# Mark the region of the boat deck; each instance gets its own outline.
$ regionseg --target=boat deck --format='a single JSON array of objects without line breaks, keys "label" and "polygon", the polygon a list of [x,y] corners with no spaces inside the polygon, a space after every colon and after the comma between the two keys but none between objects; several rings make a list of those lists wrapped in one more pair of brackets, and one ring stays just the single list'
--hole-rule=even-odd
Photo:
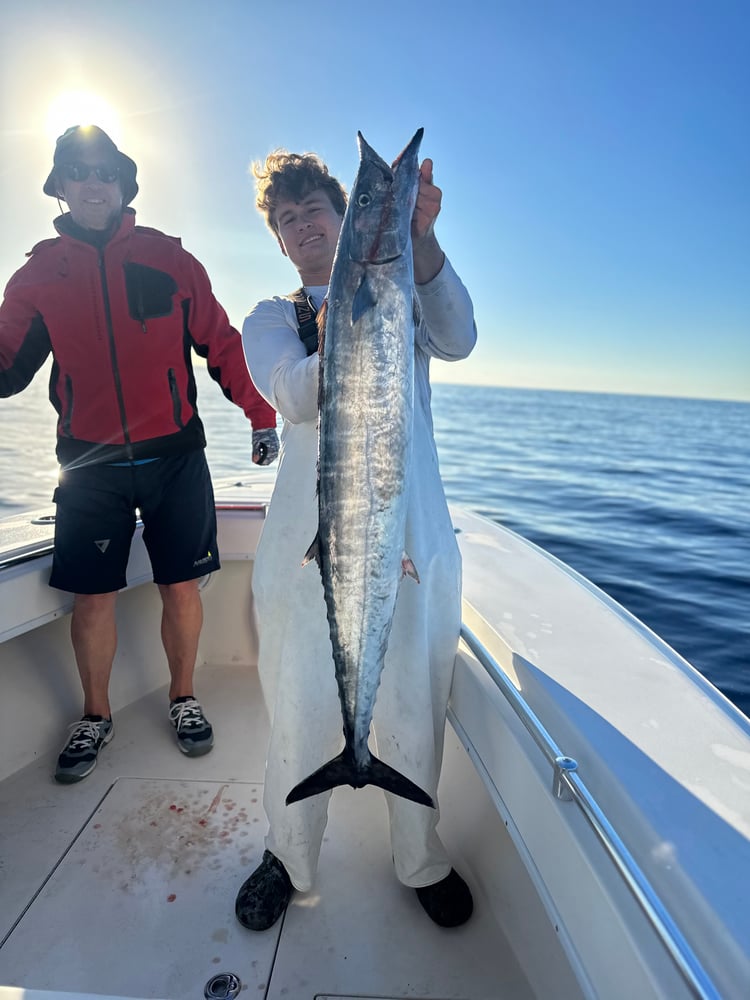
[{"label": "boat deck", "polygon": [[[446,931],[431,924],[413,892],[397,883],[391,862],[385,801],[379,789],[337,789],[333,795],[316,887],[309,894],[296,893],[284,918],[268,932],[252,933],[239,926],[232,910],[237,889],[261,858],[266,825],[262,804],[264,758],[268,729],[255,669],[236,665],[201,667],[196,676],[196,690],[216,731],[215,749],[204,758],[188,759],[179,754],[166,718],[167,688],[155,691],[114,715],[115,739],[103,750],[96,770],[80,784],[61,787],[52,778],[55,755],[48,753],[0,783],[1,838],[0,997],[20,995],[3,987],[24,987],[23,1000],[33,1000],[37,990],[56,990],[55,996],[101,995],[199,1000],[214,976],[214,996],[225,996],[225,973],[239,976],[243,995],[273,1000],[418,997],[424,1000],[524,1000],[535,996],[460,853],[466,847],[459,800],[441,820],[440,834],[475,894],[475,915],[465,927]],[[454,789],[478,780],[449,727],[444,777]]]},{"label": "boat deck", "polygon": [[[449,931],[435,927],[392,870],[385,799],[377,788],[335,790],[314,892],[296,894],[283,920],[264,934],[248,933],[234,918],[235,893],[262,857],[266,829],[261,799],[268,728],[255,667],[258,645],[252,610],[252,560],[263,523],[269,489],[260,480],[226,487],[218,507],[223,570],[201,581],[204,613],[195,689],[217,731],[214,752],[192,761],[179,754],[167,718],[167,668],[159,636],[161,610],[142,540],[137,534],[118,608],[118,650],[110,687],[116,734],[91,776],[75,786],[59,786],[51,777],[65,728],[80,712],[80,686],[69,639],[71,597],[49,588],[50,523],[11,518],[0,533],[0,674],[5,694],[0,703],[0,1000],[80,1000],[84,997],[180,999],[225,997],[229,973],[241,980],[240,996],[302,1000],[530,1000],[743,998],[750,980],[742,873],[750,870],[748,827],[750,733],[746,722],[701,676],[593,586],[525,541],[467,512],[453,511],[464,562],[464,641],[456,662],[448,728],[441,785],[439,835],[475,894],[475,915],[466,926]],[[576,759],[575,798],[568,800],[554,775],[561,753]]]}]

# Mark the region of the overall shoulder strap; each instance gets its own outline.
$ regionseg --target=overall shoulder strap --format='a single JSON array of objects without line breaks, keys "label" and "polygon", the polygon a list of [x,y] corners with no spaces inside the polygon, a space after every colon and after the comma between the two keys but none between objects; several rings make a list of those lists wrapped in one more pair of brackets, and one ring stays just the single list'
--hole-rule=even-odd
[{"label": "overall shoulder strap", "polygon": [[298,333],[309,357],[317,351],[319,337],[316,319],[317,311],[310,298],[305,292],[303,286],[288,295],[294,304],[298,325]]}]

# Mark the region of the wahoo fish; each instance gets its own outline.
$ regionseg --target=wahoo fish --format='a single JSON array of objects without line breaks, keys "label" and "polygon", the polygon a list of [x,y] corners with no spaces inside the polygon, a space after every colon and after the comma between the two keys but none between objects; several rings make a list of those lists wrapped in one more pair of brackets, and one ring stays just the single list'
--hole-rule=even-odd
[{"label": "wahoo fish", "polygon": [[424,129],[419,129],[391,167],[358,135],[360,163],[340,231],[321,328],[319,403],[318,533],[303,561],[317,561],[322,577],[345,739],[343,751],[293,788],[286,799],[287,805],[345,783],[357,788],[372,784],[426,806],[435,806],[431,798],[411,780],[373,755],[367,742],[401,579],[407,574],[418,583],[418,572],[404,548],[414,404],[414,352],[416,296],[414,290],[411,225],[419,181],[418,153]]}]

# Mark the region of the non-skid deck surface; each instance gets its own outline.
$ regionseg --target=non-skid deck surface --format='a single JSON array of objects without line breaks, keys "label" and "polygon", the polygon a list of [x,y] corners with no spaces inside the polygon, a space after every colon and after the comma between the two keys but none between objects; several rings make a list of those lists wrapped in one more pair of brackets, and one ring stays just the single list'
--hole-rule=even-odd
[{"label": "non-skid deck surface", "polygon": [[[183,760],[154,721],[161,718],[162,691],[115,717],[116,737],[91,778],[69,789],[51,783],[48,761],[27,769],[24,800],[34,796],[33,781],[47,807],[57,800],[66,814],[77,795],[84,813],[69,841],[46,869],[17,875],[15,887],[26,886],[27,897],[0,952],[0,985],[173,1000],[201,1000],[208,979],[226,972],[240,976],[243,996],[279,1000],[418,997],[424,1000],[527,1000],[530,991],[475,885],[476,916],[465,927],[449,931],[435,927],[420,908],[415,893],[396,882],[390,857],[385,801],[377,789],[340,789],[334,792],[315,890],[295,896],[282,922],[261,935],[246,931],[237,922],[232,908],[238,887],[262,856],[265,825],[260,782],[242,779],[244,757],[248,779],[257,778],[268,730],[261,723],[248,728],[237,691],[247,680],[233,675],[202,698],[217,727],[217,747],[210,755],[194,762]],[[38,842],[25,860],[16,836],[16,859],[4,855],[5,864],[37,863],[43,852]],[[87,808],[85,784],[107,781],[94,805]],[[147,759],[166,776],[144,777],[137,773]],[[45,807],[36,817],[36,833],[50,814]],[[59,824],[50,824],[50,835],[59,836]],[[116,766],[121,776],[108,774]]]},{"label": "non-skid deck surface", "polygon": [[230,906],[239,872],[247,870],[262,849],[260,786],[231,783],[121,778],[117,780],[0,952],[3,981],[45,989],[62,988],[87,992],[105,991],[135,996],[190,997],[217,972],[236,972],[254,997],[267,980],[276,944],[272,935],[259,935],[250,955],[246,932],[237,924]]}]

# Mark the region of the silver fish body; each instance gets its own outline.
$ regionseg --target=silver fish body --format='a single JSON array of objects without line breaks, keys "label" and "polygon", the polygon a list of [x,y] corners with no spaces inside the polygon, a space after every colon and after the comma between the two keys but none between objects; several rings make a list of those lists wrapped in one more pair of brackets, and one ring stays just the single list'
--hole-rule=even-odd
[{"label": "silver fish body", "polygon": [[345,750],[295,787],[287,797],[287,804],[345,783],[357,788],[372,783],[425,805],[433,806],[432,798],[403,775],[376,758],[369,749],[368,738],[401,578],[406,574],[419,578],[404,548],[414,404],[414,335],[415,313],[411,226],[419,179],[418,153],[423,131],[419,130],[391,167],[358,134],[360,165],[343,221],[329,287],[321,354],[319,410],[319,530],[305,560],[316,559],[321,571],[343,722]]}]

